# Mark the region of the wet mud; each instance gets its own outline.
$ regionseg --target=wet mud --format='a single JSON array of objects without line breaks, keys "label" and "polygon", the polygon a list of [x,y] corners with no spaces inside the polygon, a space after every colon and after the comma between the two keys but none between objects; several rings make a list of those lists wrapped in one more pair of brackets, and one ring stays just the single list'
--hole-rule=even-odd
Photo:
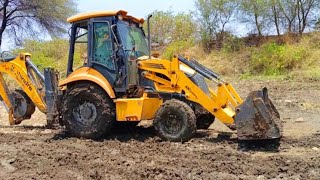
[{"label": "wet mud", "polygon": [[269,96],[275,104],[280,113],[283,124],[283,130],[284,136],[281,140],[279,146],[275,146],[270,142],[244,144],[238,141],[234,134],[230,137],[218,135],[215,131],[204,130],[198,131],[193,139],[185,143],[177,143],[162,141],[156,135],[152,127],[147,128],[141,127],[131,128],[124,130],[115,130],[108,136],[99,140],[91,140],[67,137],[62,129],[52,130],[44,128],[45,118],[41,113],[37,112],[32,119],[24,122],[20,125],[12,127],[7,124],[6,113],[2,108],[0,112],[0,179],[273,179],[319,179],[320,175],[320,101],[314,97],[320,97],[320,85],[303,82],[243,81],[234,84],[243,97],[252,89],[255,90],[266,84],[269,88]]}]

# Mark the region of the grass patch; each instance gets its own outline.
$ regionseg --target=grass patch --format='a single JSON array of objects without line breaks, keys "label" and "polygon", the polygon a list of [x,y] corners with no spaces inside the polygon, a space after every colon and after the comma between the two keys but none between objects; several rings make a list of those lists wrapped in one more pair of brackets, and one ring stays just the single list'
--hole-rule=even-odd
[{"label": "grass patch", "polygon": [[289,43],[284,44],[280,44],[270,41],[267,42],[258,47],[243,47],[236,51],[225,50],[215,51],[215,50],[210,53],[206,53],[199,45],[188,49],[186,52],[197,59],[201,63],[220,74],[225,76],[238,77],[241,79],[262,79],[266,80],[270,79],[285,80],[309,80],[320,81],[320,33],[312,33],[306,35],[298,41],[289,41]]},{"label": "grass patch", "polygon": [[252,74],[273,75],[281,75],[286,74],[292,70],[301,68],[305,60],[310,56],[310,52],[306,48],[305,46],[297,45],[279,45],[275,43],[267,43],[262,46],[253,50],[251,56],[250,61],[250,71]]}]

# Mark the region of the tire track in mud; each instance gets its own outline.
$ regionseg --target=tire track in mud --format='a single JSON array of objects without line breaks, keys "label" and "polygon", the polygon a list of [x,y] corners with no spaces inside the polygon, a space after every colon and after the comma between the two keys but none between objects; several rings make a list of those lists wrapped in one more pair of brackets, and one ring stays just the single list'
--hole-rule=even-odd
[{"label": "tire track in mud", "polygon": [[36,178],[45,179],[52,178],[56,179],[67,178],[76,179],[182,179],[236,179],[240,178],[247,179],[254,179],[258,177],[273,178],[287,178],[316,179],[320,174],[320,154],[311,148],[320,148],[320,134],[297,139],[283,138],[279,151],[274,151],[256,147],[242,152],[235,138],[227,139],[201,134],[185,144],[160,141],[150,129],[144,130],[139,130],[124,134],[116,134],[106,139],[99,141],[86,140],[66,137],[56,132],[52,133],[43,133],[43,130],[39,130],[35,133],[26,134],[16,133],[0,134],[0,162],[5,162],[11,166],[0,165],[0,174],[4,179],[19,178]]}]

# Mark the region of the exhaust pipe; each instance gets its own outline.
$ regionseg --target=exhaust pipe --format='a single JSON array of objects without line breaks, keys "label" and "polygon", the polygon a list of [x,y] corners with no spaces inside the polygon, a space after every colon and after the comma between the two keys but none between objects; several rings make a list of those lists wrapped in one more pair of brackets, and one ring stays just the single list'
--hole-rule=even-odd
[{"label": "exhaust pipe", "polygon": [[151,41],[150,26],[150,19],[152,16],[152,14],[149,14],[147,19],[148,33],[148,39],[149,53],[149,59],[151,59]]}]

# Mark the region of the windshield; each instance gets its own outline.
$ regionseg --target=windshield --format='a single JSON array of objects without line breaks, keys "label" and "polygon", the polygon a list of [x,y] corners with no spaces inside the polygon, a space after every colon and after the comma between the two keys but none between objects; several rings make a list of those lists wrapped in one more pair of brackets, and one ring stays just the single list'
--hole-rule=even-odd
[{"label": "windshield", "polygon": [[130,25],[128,22],[123,21],[119,21],[117,24],[117,25],[124,48],[127,51],[132,51],[134,47],[136,54],[137,52],[138,57],[149,55],[148,47],[146,41],[146,40],[141,28],[136,27],[135,23]]}]

